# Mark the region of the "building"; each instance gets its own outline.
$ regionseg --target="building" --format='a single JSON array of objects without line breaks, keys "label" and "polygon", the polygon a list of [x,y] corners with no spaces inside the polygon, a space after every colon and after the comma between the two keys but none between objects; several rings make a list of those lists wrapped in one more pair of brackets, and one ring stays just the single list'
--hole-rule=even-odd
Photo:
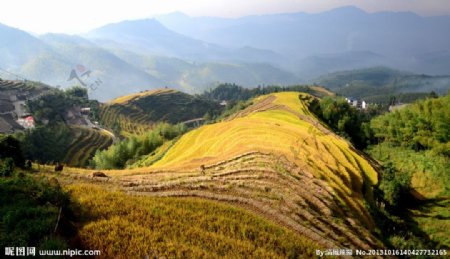
[{"label": "building", "polygon": [[85,114],[88,115],[90,113],[91,109],[92,108],[86,107],[80,109],[81,114]]},{"label": "building", "polygon": [[359,100],[355,98],[349,97],[345,98],[345,100],[352,106],[359,109],[367,109],[368,107],[368,103],[363,100]]},{"label": "building", "polygon": [[19,118],[16,122],[24,128],[27,129],[34,129],[35,127],[35,122],[33,117],[31,116],[26,116],[28,117]]}]

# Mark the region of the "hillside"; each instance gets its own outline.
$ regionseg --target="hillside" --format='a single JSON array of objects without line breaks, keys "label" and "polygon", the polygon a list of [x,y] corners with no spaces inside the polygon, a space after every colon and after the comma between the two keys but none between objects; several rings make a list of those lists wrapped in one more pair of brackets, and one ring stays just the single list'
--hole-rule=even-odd
[{"label": "hillside", "polygon": [[[378,176],[371,163],[367,160],[347,142],[327,129],[312,116],[307,107],[311,99],[309,95],[291,92],[272,94],[256,98],[253,105],[219,123],[203,126],[184,135],[171,147],[163,157],[149,168],[138,168],[131,170],[104,171],[113,178],[107,184],[118,187],[132,194],[161,197],[196,197],[230,203],[248,209],[292,230],[322,247],[346,247],[373,248],[383,246],[372,233],[375,229],[374,223],[364,204],[366,199],[371,202],[371,187],[377,183]],[[69,179],[76,177],[89,181],[91,172],[69,169],[63,175]],[[102,178],[96,181],[104,182]]]},{"label": "hillside", "polygon": [[374,67],[365,69],[344,71],[332,73],[313,80],[316,84],[322,85],[342,95],[357,98],[362,98],[372,102],[389,102],[390,96],[396,96],[399,101],[403,98],[405,102],[411,102],[418,98],[423,97],[433,91],[438,94],[446,94],[450,89],[450,76],[440,76],[420,75],[396,70],[384,67]]},{"label": "hillside", "polygon": [[227,257],[266,258],[309,257],[313,256],[316,245],[298,234],[292,231],[274,224],[266,219],[230,205],[196,199],[172,198],[132,197],[122,192],[106,190],[97,185],[69,185],[70,192],[81,207],[86,209],[79,212],[81,220],[77,221],[80,225],[79,242],[86,247],[94,247],[101,250],[103,258],[117,257],[122,258],[141,258],[147,255],[158,257],[166,256],[170,258],[212,258]]},{"label": "hillside", "polygon": [[78,167],[84,167],[89,165],[89,160],[95,155],[96,151],[105,149],[113,143],[113,139],[109,133],[103,130],[96,129],[92,129],[87,127],[81,127],[71,126],[72,135],[72,141],[66,150],[64,158],[61,162],[69,166]]},{"label": "hillside", "polygon": [[[72,70],[81,65],[90,71],[90,75],[79,78],[87,85],[95,84],[90,90],[90,97],[102,101],[151,88],[170,86],[191,93],[198,93],[219,83],[234,82],[249,87],[262,84],[291,84],[299,81],[298,77],[270,62],[283,63],[284,58],[273,52],[251,48],[232,50],[197,41],[170,31],[153,21],[127,21],[125,27],[135,32],[127,32],[120,23],[107,26],[108,33],[99,33],[106,28],[97,29],[96,37],[85,37],[62,34],[47,34],[36,37],[20,30],[6,26],[0,25],[0,37],[7,39],[13,38],[17,41],[14,45],[10,41],[0,42],[0,53],[4,57],[0,62],[0,69],[15,73],[29,79],[63,87],[68,87],[82,83],[75,80],[67,80]],[[11,76],[7,72],[4,76]],[[130,38],[123,37],[127,34]],[[102,82],[96,85],[96,81]]]},{"label": "hillside", "polygon": [[201,118],[208,112],[216,112],[221,110],[219,104],[197,96],[193,96],[188,94],[171,89],[160,89],[158,90],[149,90],[117,98],[101,106],[100,111],[100,121],[102,125],[113,130],[121,135],[126,136],[133,134],[141,134],[152,128],[153,123],[164,121],[173,124],[179,123],[193,119]]},{"label": "hillside", "polygon": [[2,80],[0,77],[0,133],[12,133],[18,130],[22,130],[24,128],[17,123],[17,119],[27,114],[26,103],[29,100],[37,99],[51,89],[49,86],[34,82],[28,82],[20,80]]},{"label": "hillside", "polygon": [[260,55],[258,52],[253,54],[254,58],[246,58],[250,54],[243,50],[236,55],[230,54],[216,59],[204,60],[193,62],[189,60],[173,57],[167,57],[159,55],[150,55],[149,53],[139,54],[135,52],[115,48],[109,50],[122,59],[164,82],[170,86],[175,86],[189,93],[198,93],[206,89],[219,83],[232,82],[248,87],[259,85],[281,84],[282,85],[298,83],[300,79],[295,74],[269,62],[269,59],[279,60],[280,58],[273,55],[266,59],[264,54]]},{"label": "hillside", "polygon": [[58,162],[70,166],[85,167],[89,165],[89,161],[94,155],[96,151],[105,149],[113,143],[112,135],[104,130],[95,129],[85,126],[80,126],[59,124],[51,126],[39,126],[32,131],[20,134],[22,142],[21,146],[26,158],[35,161],[46,164]]},{"label": "hillside", "polygon": [[[65,86],[71,86],[75,84],[80,84],[77,80],[67,81],[72,70],[76,64],[80,64],[91,70],[91,74],[87,77],[80,77],[87,84],[93,83],[94,79],[100,79],[102,84],[96,85],[96,89],[90,91],[90,97],[103,101],[122,95],[128,94],[133,91],[138,91],[143,90],[138,86],[145,85],[151,85],[155,87],[162,87],[165,83],[138,68],[110,52],[83,38],[76,36],[70,36],[62,34],[47,34],[39,37],[40,41],[41,40],[66,59],[70,65],[65,67],[65,70],[60,70],[56,73],[47,73],[38,77],[40,80],[50,81],[54,84]],[[45,62],[33,64],[35,66],[29,66],[29,70],[26,71],[22,70],[24,74],[34,77],[37,77],[33,69],[42,73],[45,69]],[[39,62],[51,60],[51,58],[42,57]],[[124,88],[130,90],[124,92]]]},{"label": "hillside", "polygon": [[[72,70],[80,65],[91,71],[91,77],[84,77],[88,85],[95,84],[90,96],[102,101],[146,89],[168,86],[190,93],[199,93],[218,84],[228,82],[250,87],[261,85],[288,85],[302,83],[328,73],[345,70],[360,69],[377,66],[388,66],[420,74],[449,75],[449,39],[445,30],[450,23],[449,17],[421,17],[411,13],[396,13],[390,12],[368,13],[353,7],[346,7],[316,14],[296,13],[253,16],[230,19],[207,17],[190,17],[180,14],[161,16],[156,19],[130,20],[109,24],[81,35],[49,34],[37,36],[5,25],[0,25],[0,38],[8,39],[0,43],[0,69],[15,73],[30,80],[38,80],[48,84],[68,87],[80,82],[67,80]],[[422,85],[421,92],[429,92],[435,87],[426,80],[412,78],[414,82]]]},{"label": "hillside", "polygon": [[406,199],[395,197],[391,202],[396,202],[404,206],[402,218],[410,219],[411,225],[416,226],[438,247],[450,247],[450,159],[450,93],[445,96],[418,101],[400,110],[377,117],[371,121],[371,126],[377,138],[377,144],[370,147],[367,151],[370,155],[385,165],[394,169],[397,176],[409,179],[410,191],[416,200],[410,198]]},{"label": "hillside", "polygon": [[22,150],[25,154],[27,159],[44,163],[58,162],[73,166],[79,166],[83,167],[88,165],[88,160],[93,157],[95,152],[106,148],[112,144],[112,134],[97,128],[89,121],[89,114],[81,113],[81,107],[89,107],[97,101],[88,100],[86,88],[71,88],[64,91],[36,82],[20,80],[13,81],[0,79],[0,132],[16,136],[22,141]]}]

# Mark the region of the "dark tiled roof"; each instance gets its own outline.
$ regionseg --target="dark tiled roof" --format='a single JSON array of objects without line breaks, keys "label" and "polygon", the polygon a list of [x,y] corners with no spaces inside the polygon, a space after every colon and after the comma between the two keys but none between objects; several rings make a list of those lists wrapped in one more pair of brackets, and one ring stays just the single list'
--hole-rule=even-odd
[{"label": "dark tiled roof", "polygon": [[6,112],[14,110],[14,106],[11,103],[7,102],[0,102],[0,113]]},{"label": "dark tiled roof", "polygon": [[19,130],[24,128],[16,122],[11,115],[7,114],[8,115],[0,115],[0,132],[5,133],[11,133],[12,130]]}]

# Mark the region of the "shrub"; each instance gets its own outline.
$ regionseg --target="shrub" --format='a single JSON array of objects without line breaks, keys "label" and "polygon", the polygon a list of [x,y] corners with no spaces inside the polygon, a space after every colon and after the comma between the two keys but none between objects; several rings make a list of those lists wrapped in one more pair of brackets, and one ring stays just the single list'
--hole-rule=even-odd
[{"label": "shrub", "polygon": [[0,165],[0,175],[6,177],[8,177],[12,175],[14,171],[14,161],[13,159],[8,157]]},{"label": "shrub", "polygon": [[411,178],[408,173],[402,173],[397,171],[390,161],[385,167],[380,183],[379,187],[383,194],[383,197],[393,212],[398,212],[404,206],[404,202],[409,195]]}]

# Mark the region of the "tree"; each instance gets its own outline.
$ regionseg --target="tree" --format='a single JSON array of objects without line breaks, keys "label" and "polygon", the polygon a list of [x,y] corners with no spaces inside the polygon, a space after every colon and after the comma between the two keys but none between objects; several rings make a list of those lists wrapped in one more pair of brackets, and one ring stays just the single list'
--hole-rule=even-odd
[{"label": "tree", "polygon": [[315,114],[328,125],[337,133],[345,138],[349,138],[356,147],[363,149],[372,142],[372,137],[373,135],[368,124],[371,118],[376,115],[378,111],[371,109],[367,111],[357,109],[349,105],[345,99],[341,98],[336,98],[326,97],[318,101],[314,100],[309,103],[309,110]]},{"label": "tree", "polygon": [[393,164],[390,161],[385,167],[382,175],[380,185],[379,187],[383,194],[383,197],[393,212],[399,212],[406,199],[409,195],[411,178],[410,178],[409,174],[400,172],[396,170]]},{"label": "tree", "polygon": [[6,136],[0,136],[0,159],[9,158],[7,157],[12,158],[16,166],[21,167],[23,167],[25,162],[20,144],[19,140],[10,135]]},{"label": "tree", "polygon": [[73,86],[75,87],[68,88],[65,92],[65,93],[69,98],[72,97],[83,99],[87,100],[88,98],[88,92],[86,88],[78,86]]}]

